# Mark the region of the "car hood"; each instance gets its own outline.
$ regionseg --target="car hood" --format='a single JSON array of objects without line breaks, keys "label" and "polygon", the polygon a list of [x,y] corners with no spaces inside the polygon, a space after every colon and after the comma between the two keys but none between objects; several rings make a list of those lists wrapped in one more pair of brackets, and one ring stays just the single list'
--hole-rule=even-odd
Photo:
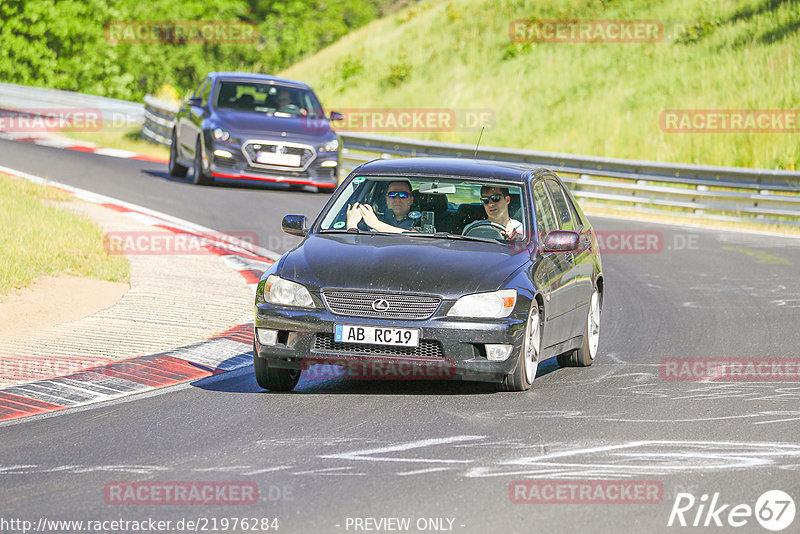
[{"label": "car hood", "polygon": [[282,257],[277,273],[282,277],[308,285],[311,289],[346,288],[382,291],[412,292],[438,294],[445,298],[455,298],[466,293],[497,290],[516,271],[530,261],[530,255],[524,247],[514,248],[500,244],[422,237],[357,234],[312,234],[307,237],[302,244]]},{"label": "car hood", "polygon": [[283,132],[294,137],[304,137],[318,139],[323,136],[329,137],[332,131],[328,119],[323,118],[315,119],[308,119],[300,117],[278,117],[264,113],[248,112],[225,109],[215,110],[217,120],[235,136],[239,137],[243,135],[265,135]]}]

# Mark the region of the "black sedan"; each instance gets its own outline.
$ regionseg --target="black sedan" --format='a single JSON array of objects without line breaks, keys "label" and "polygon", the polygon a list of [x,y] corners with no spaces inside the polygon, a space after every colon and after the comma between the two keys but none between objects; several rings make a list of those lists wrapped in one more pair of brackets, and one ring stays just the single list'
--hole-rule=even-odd
[{"label": "black sedan", "polygon": [[343,118],[335,111],[327,118],[312,89],[302,82],[265,75],[229,72],[212,72],[202,81],[178,112],[172,134],[169,164],[169,171],[172,176],[185,177],[191,169],[194,184],[210,185],[217,181],[247,182],[251,183],[280,182],[295,188],[310,185],[320,190],[331,191],[337,186],[340,144],[338,137],[331,128],[330,121]]},{"label": "black sedan", "polygon": [[556,175],[548,170],[487,161],[435,158],[379,160],[357,167],[333,195],[310,228],[305,216],[287,215],[281,223],[285,232],[305,238],[265,272],[258,285],[255,303],[254,371],[258,384],[267,390],[292,390],[303,371],[321,364],[338,366],[372,378],[447,378],[493,382],[503,391],[529,390],[541,360],[556,356],[561,365],[589,366],[596,358],[604,283],[596,236],[584,213]]}]

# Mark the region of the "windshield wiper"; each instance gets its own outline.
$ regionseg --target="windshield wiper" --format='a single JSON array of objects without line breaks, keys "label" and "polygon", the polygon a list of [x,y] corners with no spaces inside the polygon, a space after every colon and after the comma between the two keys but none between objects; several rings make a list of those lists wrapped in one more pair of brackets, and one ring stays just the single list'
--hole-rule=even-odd
[{"label": "windshield wiper", "polygon": [[422,232],[415,232],[413,233],[406,233],[409,235],[425,237],[442,238],[475,241],[493,243],[498,243],[498,240],[491,238],[486,238],[474,236],[467,236],[460,234],[445,232],[426,233]]},{"label": "windshield wiper", "polygon": [[327,233],[350,234],[371,235],[392,236],[399,235],[403,235],[389,232],[383,232],[368,230],[363,230],[356,228],[351,229],[324,229],[319,231],[319,233]]}]

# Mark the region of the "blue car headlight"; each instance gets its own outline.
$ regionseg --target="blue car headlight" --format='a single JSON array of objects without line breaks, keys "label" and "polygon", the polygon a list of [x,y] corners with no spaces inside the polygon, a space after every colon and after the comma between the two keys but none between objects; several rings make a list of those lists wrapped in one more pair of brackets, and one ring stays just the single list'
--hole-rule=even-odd
[{"label": "blue car headlight", "polygon": [[215,128],[213,131],[214,138],[217,140],[222,141],[228,141],[231,137],[230,133],[226,130],[221,128]]},{"label": "blue car headlight", "polygon": [[329,141],[324,144],[318,147],[318,152],[336,152],[339,148],[339,142],[338,138]]}]

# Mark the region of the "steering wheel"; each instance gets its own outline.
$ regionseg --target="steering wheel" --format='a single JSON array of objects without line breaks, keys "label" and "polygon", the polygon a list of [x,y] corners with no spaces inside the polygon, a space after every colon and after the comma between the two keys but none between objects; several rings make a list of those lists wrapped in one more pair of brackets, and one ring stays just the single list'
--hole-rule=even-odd
[{"label": "steering wheel", "polygon": [[300,114],[300,107],[294,104],[287,104],[285,105],[280,107],[277,111],[285,113]]},{"label": "steering wheel", "polygon": [[467,225],[462,232],[462,235],[468,236],[488,238],[491,239],[506,239],[506,228],[501,224],[487,220],[478,220]]}]

